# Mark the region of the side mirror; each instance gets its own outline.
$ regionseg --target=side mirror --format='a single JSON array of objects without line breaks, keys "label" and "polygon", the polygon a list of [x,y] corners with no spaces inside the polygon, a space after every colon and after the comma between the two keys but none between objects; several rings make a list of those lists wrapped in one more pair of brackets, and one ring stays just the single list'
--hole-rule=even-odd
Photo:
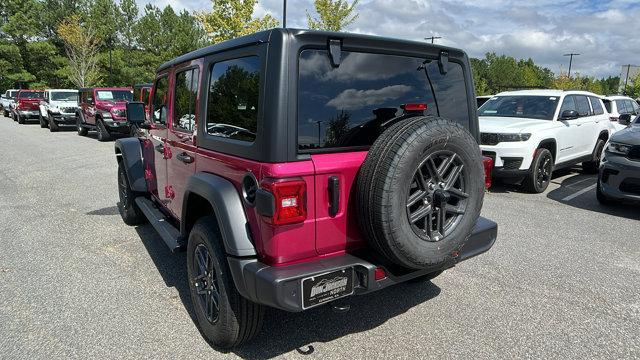
[{"label": "side mirror", "polygon": [[620,114],[618,118],[618,123],[622,125],[629,125],[631,122],[631,114]]},{"label": "side mirror", "polygon": [[130,124],[134,124],[138,125],[144,123],[146,119],[145,108],[145,104],[142,102],[128,102],[126,105],[126,114],[127,120]]},{"label": "side mirror", "polygon": [[578,118],[579,116],[578,112],[575,110],[566,110],[562,112],[561,116],[561,120],[569,120]]}]

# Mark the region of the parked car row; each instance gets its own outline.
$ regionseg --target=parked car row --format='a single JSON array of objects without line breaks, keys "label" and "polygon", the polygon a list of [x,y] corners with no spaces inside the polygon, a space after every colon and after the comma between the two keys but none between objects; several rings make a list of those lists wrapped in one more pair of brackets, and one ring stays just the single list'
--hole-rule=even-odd
[{"label": "parked car row", "polygon": [[494,159],[494,167],[491,176],[506,182],[519,184],[527,191],[538,193],[544,192],[549,185],[553,171],[581,163],[584,172],[598,173],[603,153],[614,133],[629,126],[632,117],[640,113],[640,107],[632,99],[623,97],[602,97],[593,93],[580,91],[544,90],[522,90],[501,93],[491,97],[478,109],[481,137],[481,148],[484,155]]},{"label": "parked car row", "polygon": [[133,100],[148,102],[150,86],[149,84],[140,84],[130,88],[106,88],[102,87],[86,88],[78,90],[70,89],[22,90],[12,89],[6,91],[2,98],[2,107],[4,115],[23,125],[26,121],[38,119],[41,128],[49,128],[51,132],[57,132],[61,126],[71,125],[76,127],[79,135],[84,136],[90,131],[97,131],[99,141],[106,141],[112,138],[112,134],[133,134],[132,129],[126,120],[126,113],[125,104]]}]

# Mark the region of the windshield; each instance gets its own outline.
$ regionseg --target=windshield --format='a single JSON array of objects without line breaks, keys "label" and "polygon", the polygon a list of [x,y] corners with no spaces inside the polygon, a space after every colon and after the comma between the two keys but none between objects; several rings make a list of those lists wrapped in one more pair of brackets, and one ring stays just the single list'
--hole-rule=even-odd
[{"label": "windshield", "polygon": [[517,96],[497,96],[490,99],[479,108],[479,116],[508,117],[530,118],[535,119],[552,120],[560,97],[550,96],[531,96],[519,95]]},{"label": "windshield", "polygon": [[10,91],[9,93],[9,97],[11,98],[15,98],[17,94],[18,91]]},{"label": "windshield", "polygon": [[133,95],[131,91],[127,90],[97,90],[97,97],[99,100],[118,101],[133,101]]},{"label": "windshield", "polygon": [[51,95],[51,100],[54,101],[73,101],[77,102],[78,98],[78,93],[76,92],[52,92]]},{"label": "windshield", "polygon": [[23,98],[40,99],[44,98],[44,92],[21,92],[18,96],[18,98],[25,99]]}]

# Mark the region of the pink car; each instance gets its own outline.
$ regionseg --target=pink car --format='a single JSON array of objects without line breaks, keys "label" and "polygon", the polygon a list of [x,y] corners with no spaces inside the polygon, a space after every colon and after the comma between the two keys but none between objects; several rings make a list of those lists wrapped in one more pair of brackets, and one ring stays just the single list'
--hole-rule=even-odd
[{"label": "pink car", "polygon": [[130,134],[130,127],[126,117],[126,103],[133,100],[133,92],[132,88],[85,88],[79,90],[79,103],[77,121],[77,130],[79,135],[84,136],[91,130],[97,131],[99,141],[109,141],[114,133]]}]

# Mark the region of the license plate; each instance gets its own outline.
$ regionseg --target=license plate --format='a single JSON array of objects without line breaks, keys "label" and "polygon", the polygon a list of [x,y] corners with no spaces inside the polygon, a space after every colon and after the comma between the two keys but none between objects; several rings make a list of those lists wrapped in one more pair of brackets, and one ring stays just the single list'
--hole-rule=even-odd
[{"label": "license plate", "polygon": [[353,294],[354,290],[354,286],[353,282],[354,274],[353,268],[347,268],[331,272],[306,278],[302,280],[303,305],[303,309],[313,307],[343,297]]}]

